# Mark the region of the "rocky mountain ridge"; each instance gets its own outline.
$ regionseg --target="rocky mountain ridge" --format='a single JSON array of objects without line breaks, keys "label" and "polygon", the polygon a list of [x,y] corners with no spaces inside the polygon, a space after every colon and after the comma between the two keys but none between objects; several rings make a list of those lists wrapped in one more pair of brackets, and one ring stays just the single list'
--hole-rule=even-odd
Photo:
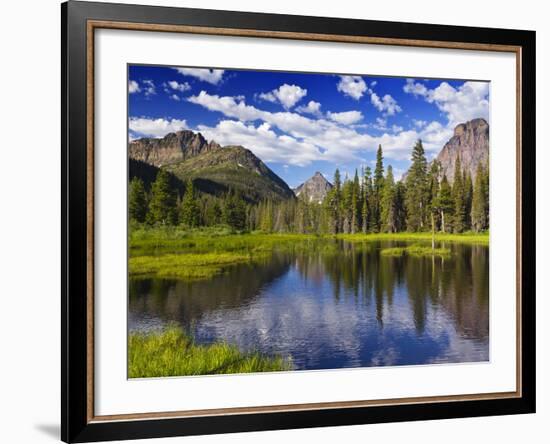
[{"label": "rocky mountain ridge", "polygon": [[170,133],[162,138],[142,138],[129,142],[129,157],[135,160],[142,161],[154,166],[159,167],[182,161],[202,153],[221,149],[220,145],[213,141],[209,142],[199,133],[188,130],[184,130]]},{"label": "rocky mountain ridge", "polygon": [[329,191],[334,187],[321,173],[317,171],[313,176],[297,187],[293,190],[295,195],[298,197],[305,197],[308,202],[314,202],[321,203],[324,199]]},{"label": "rocky mountain ridge", "polygon": [[443,147],[435,159],[441,164],[442,170],[442,175],[445,174],[447,178],[451,183],[454,179],[454,175],[457,156],[459,156],[461,164],[463,170],[468,171],[474,180],[479,163],[487,167],[489,160],[489,125],[485,119],[479,118],[455,126],[454,134]]},{"label": "rocky mountain ridge", "polygon": [[294,198],[294,194],[285,182],[278,176],[260,159],[249,150],[241,146],[227,146],[223,147],[214,141],[207,141],[200,132],[185,130],[167,134],[162,138],[143,138],[129,142],[129,157],[130,177],[139,177],[148,185],[154,178],[153,170],[162,168],[170,173],[176,183],[182,184],[191,178],[198,190],[208,194],[221,195],[231,190],[239,192],[244,199],[252,203],[257,203],[265,199],[278,200]]}]

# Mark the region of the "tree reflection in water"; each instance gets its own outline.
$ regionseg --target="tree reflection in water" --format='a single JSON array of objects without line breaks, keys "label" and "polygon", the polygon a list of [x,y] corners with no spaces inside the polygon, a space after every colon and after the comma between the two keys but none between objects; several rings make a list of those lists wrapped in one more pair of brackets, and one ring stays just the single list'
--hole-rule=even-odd
[{"label": "tree reflection in water", "polygon": [[234,266],[210,280],[193,282],[150,279],[129,281],[129,327],[131,331],[156,328],[174,321],[194,335],[198,342],[209,343],[222,340],[237,344],[242,349],[292,356],[295,369],[318,369],[384,365],[403,365],[454,362],[475,362],[488,360],[489,328],[489,249],[484,245],[450,244],[444,245],[453,250],[450,258],[428,257],[389,257],[380,255],[380,249],[405,245],[398,242],[351,243],[340,241],[331,241],[329,247],[305,253],[276,252],[262,262]]}]

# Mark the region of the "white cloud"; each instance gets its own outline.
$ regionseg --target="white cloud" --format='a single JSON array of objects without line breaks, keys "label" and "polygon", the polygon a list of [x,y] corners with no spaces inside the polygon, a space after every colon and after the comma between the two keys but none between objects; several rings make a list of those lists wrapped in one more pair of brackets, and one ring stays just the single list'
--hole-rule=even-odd
[{"label": "white cloud", "polygon": [[412,121],[415,127],[420,128],[421,128],[427,125],[427,121],[424,120],[412,119]]},{"label": "white cloud", "polygon": [[489,89],[489,84],[486,82],[476,82],[468,81],[459,87],[455,88],[445,81],[441,82],[439,86],[433,89],[428,89],[423,85],[408,79],[404,87],[405,92],[424,97],[427,102],[435,104],[440,110],[446,114],[449,126],[453,127],[460,123],[463,123],[474,118],[484,118],[488,121],[489,111],[489,103],[488,99]]},{"label": "white cloud", "polygon": [[308,102],[307,106],[300,106],[295,109],[296,112],[314,115],[315,116],[320,116],[321,114],[321,104],[318,102],[312,100]]},{"label": "white cloud", "polygon": [[371,97],[371,102],[376,109],[381,112],[386,116],[392,116],[401,111],[400,107],[392,96],[388,94],[384,95],[381,99],[375,92],[372,92]]},{"label": "white cloud", "polygon": [[367,86],[364,80],[359,76],[340,76],[340,80],[337,86],[337,90],[350,97],[358,101],[364,94],[367,90]]},{"label": "white cloud", "polygon": [[376,129],[381,130],[387,130],[387,119],[379,117],[377,118],[376,119],[376,123],[372,126]]},{"label": "white cloud", "polygon": [[261,93],[257,95],[260,99],[275,103],[280,102],[286,110],[291,108],[304,97],[307,95],[307,90],[293,84],[294,85],[283,84],[278,88],[266,93]]},{"label": "white cloud", "polygon": [[142,83],[144,86],[143,90],[146,97],[157,94],[156,93],[156,87],[153,81],[151,80],[143,80]]},{"label": "white cloud", "polygon": [[185,120],[172,119],[170,120],[162,118],[153,119],[144,117],[130,117],[129,122],[129,130],[135,133],[132,137],[136,136],[143,137],[162,137],[171,132],[175,132],[187,128],[187,124]]},{"label": "white cloud", "polygon": [[263,112],[252,106],[247,105],[244,101],[237,97],[212,95],[203,90],[198,95],[192,96],[187,99],[188,101],[202,106],[212,111],[217,111],[229,117],[236,118],[243,121],[252,121],[260,118]]},{"label": "white cloud", "polygon": [[130,94],[135,93],[139,93],[141,90],[139,85],[137,81],[133,80],[130,80],[128,83],[128,90]]},{"label": "white cloud", "polygon": [[252,124],[247,125],[240,121],[228,120],[222,120],[214,127],[210,127],[202,125],[198,127],[199,131],[205,136],[207,140],[214,140],[222,145],[241,145],[249,149],[265,162],[277,162],[285,164],[304,166],[315,160],[319,155],[319,151],[315,145],[307,142],[301,141],[287,135],[278,135],[273,131],[268,123],[263,123],[257,126]]},{"label": "white cloud", "polygon": [[169,81],[168,84],[172,89],[180,92],[184,92],[190,90],[191,88],[190,84],[188,82],[180,83],[176,82],[178,81]]},{"label": "white cloud", "polygon": [[466,82],[457,89],[454,88],[444,81],[438,87],[431,91],[428,97],[428,101],[435,103],[441,111],[445,112],[449,121],[449,125],[453,126],[480,117],[488,120],[489,114],[489,103],[488,99],[489,89],[489,84],[486,82]]},{"label": "white cloud", "polygon": [[173,68],[178,72],[183,75],[190,76],[194,77],[202,81],[215,85],[222,81],[223,77],[225,71],[220,69],[193,68]]},{"label": "white cloud", "polygon": [[392,132],[394,133],[398,133],[402,131],[403,131],[403,127],[402,126],[394,125],[396,124],[392,125]]},{"label": "white cloud", "polygon": [[176,94],[172,94],[171,96],[170,94],[170,99],[175,101],[179,101],[181,100],[179,96]]},{"label": "white cloud", "polygon": [[329,112],[327,113],[327,117],[331,120],[338,123],[345,125],[350,125],[358,122],[363,119],[363,115],[360,111],[352,110],[354,111],[339,112],[335,113]]},{"label": "white cloud", "polygon": [[[260,150],[259,156],[266,156],[265,160],[274,159],[286,163],[296,155],[296,162],[304,164],[313,160],[325,160],[333,162],[364,162],[363,154],[368,151],[374,151],[381,142],[387,159],[407,160],[417,139],[422,137],[426,151],[440,150],[446,140],[441,142],[442,138],[448,135],[447,129],[441,125],[429,125],[421,133],[415,130],[403,131],[396,134],[387,128],[387,121],[381,118],[376,124],[383,124],[385,133],[379,137],[357,132],[355,127],[345,126],[322,117],[317,119],[309,118],[294,112],[268,112],[247,104],[242,100],[238,101],[235,97],[211,95],[202,90],[198,95],[190,97],[188,101],[202,106],[209,110],[221,112],[226,117],[239,120],[241,122],[226,123],[213,128],[206,127],[211,137],[223,144],[230,140],[234,143],[241,143],[253,151]],[[268,146],[265,133],[258,134],[262,125],[256,127],[250,124],[258,120],[268,125],[269,132],[273,133],[272,137],[282,138],[277,143],[273,142]],[[277,156],[261,150],[264,145],[268,148],[281,150]],[[301,149],[308,148],[302,157],[297,150],[288,149],[297,146]],[[275,133],[274,128],[285,134],[281,136]],[[235,141],[238,134],[241,139]],[[237,128],[236,123],[243,124]],[[236,131],[233,135],[229,129]],[[247,139],[243,139],[246,133]]]},{"label": "white cloud", "polygon": [[377,85],[377,81],[375,80],[374,80],[370,82],[370,86],[373,87]]},{"label": "white cloud", "polygon": [[406,79],[406,83],[404,87],[403,88],[404,92],[409,93],[407,94],[412,94],[416,97],[417,96],[424,96],[426,95],[428,90],[425,85],[424,85],[420,83],[415,83],[413,79]]}]

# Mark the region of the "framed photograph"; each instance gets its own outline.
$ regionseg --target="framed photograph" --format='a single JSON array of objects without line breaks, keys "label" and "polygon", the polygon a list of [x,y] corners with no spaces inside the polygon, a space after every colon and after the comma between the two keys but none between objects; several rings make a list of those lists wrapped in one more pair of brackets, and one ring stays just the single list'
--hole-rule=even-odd
[{"label": "framed photograph", "polygon": [[535,412],[535,32],[524,31],[68,1],[62,5],[62,438],[66,443],[526,413]]}]

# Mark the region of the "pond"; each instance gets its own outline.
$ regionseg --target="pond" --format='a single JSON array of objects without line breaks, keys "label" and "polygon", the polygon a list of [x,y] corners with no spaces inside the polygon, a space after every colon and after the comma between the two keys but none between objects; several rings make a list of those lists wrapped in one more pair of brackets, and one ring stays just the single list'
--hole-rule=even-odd
[{"label": "pond", "polygon": [[489,250],[488,246],[459,243],[441,243],[437,245],[452,249],[450,257],[383,256],[380,249],[407,246],[404,242],[372,242],[357,243],[329,240],[329,248],[316,248],[306,252],[273,251],[268,257],[253,263],[230,266],[214,278],[198,281],[151,279],[131,279],[129,289],[129,330],[147,332],[175,323],[192,335],[197,343],[206,344],[222,341],[237,345],[242,351],[256,350],[266,354],[290,357],[295,370],[330,369],[341,368],[487,361],[489,357]]}]

